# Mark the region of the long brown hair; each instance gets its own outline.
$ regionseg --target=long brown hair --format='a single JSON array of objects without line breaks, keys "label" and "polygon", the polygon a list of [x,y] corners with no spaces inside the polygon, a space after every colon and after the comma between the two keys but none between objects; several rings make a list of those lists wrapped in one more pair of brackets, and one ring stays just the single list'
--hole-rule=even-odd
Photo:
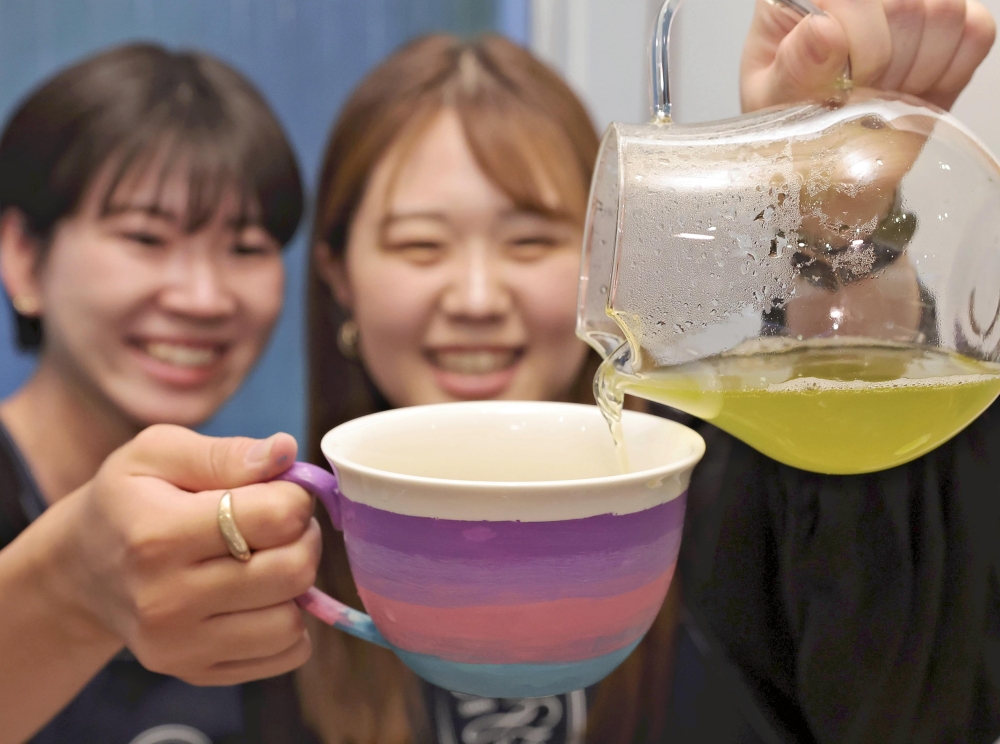
[{"label": "long brown hair", "polygon": [[[447,35],[431,35],[412,42],[381,63],[354,91],[335,126],[328,145],[319,184],[313,247],[343,257],[352,221],[373,171],[388,152],[410,147],[443,108],[456,111],[469,146],[482,171],[521,208],[583,222],[588,188],[599,140],[584,106],[557,74],[520,47],[498,36],[486,36],[468,43]],[[310,626],[315,649],[312,660],[298,673],[298,687],[304,716],[328,744],[366,743],[397,744],[430,740],[430,724],[418,680],[393,654],[315,623]],[[315,266],[310,269],[308,307],[310,390],[310,457],[322,462],[319,444],[322,435],[337,424],[388,406],[359,363],[344,358],[335,341],[344,316]],[[674,626],[672,611],[664,613],[640,648],[601,686],[589,720],[587,740],[604,744],[632,741],[639,732],[651,739],[662,726],[669,686],[669,642]],[[319,584],[339,599],[358,608],[362,607],[349,568],[343,539],[324,518],[324,544]],[[571,400],[593,402],[591,382],[599,359],[591,352],[570,395]],[[552,204],[542,191],[546,186],[560,195],[559,204]]]}]

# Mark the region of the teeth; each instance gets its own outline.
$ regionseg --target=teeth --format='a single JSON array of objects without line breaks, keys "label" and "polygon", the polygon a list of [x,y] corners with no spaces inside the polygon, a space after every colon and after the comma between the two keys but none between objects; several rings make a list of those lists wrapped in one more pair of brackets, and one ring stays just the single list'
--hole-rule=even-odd
[{"label": "teeth", "polygon": [[178,366],[189,367],[203,367],[212,364],[218,355],[216,350],[209,348],[201,348],[158,342],[145,344],[145,349],[148,354],[158,360]]},{"label": "teeth", "polygon": [[493,351],[477,351],[473,352],[438,352],[433,355],[436,365],[445,370],[462,374],[488,374],[508,368],[515,362],[517,355],[514,351],[497,352]]}]

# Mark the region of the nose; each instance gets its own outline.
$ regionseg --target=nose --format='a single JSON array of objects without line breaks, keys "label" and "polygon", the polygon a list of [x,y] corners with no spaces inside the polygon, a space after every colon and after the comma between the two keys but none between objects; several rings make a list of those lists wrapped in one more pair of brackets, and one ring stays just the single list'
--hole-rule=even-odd
[{"label": "nose", "polygon": [[511,309],[511,296],[503,274],[502,262],[490,254],[493,253],[483,246],[460,252],[461,256],[454,261],[442,300],[442,307],[445,313],[454,318],[480,322],[496,321],[502,318]]},{"label": "nose", "polygon": [[160,304],[167,311],[197,319],[210,320],[223,319],[236,311],[236,298],[228,286],[223,270],[208,252],[195,251],[177,257],[170,267],[165,288],[160,295]]}]

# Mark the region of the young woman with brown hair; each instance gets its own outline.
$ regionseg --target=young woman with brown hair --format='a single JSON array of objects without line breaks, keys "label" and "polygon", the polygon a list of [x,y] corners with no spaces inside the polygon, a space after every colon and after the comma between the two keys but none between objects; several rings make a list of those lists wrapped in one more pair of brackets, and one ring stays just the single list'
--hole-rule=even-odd
[{"label": "young woman with brown hair", "polygon": [[[367,78],[350,98],[333,133],[322,172],[314,240],[316,260],[309,287],[313,414],[310,439],[315,447],[322,432],[347,419],[386,407],[473,398],[592,400],[592,380],[597,358],[574,336],[576,280],[587,192],[599,139],[580,101],[556,75],[519,46],[495,36],[467,44],[448,36],[429,36],[402,48]],[[327,741],[395,741],[460,735],[454,729],[472,709],[479,725],[503,726],[504,717],[550,741],[580,741],[586,709],[605,710],[608,728],[601,741],[629,741],[640,720],[660,713],[640,711],[643,692],[652,701],[666,699],[670,646],[657,632],[596,694],[577,693],[530,703],[472,701],[425,687],[389,653],[319,626],[311,628],[316,645],[315,658],[298,674],[305,715]],[[360,607],[340,534],[326,530],[322,575],[332,593]],[[672,626],[668,609],[661,622]],[[589,729],[601,732],[599,719]]]}]

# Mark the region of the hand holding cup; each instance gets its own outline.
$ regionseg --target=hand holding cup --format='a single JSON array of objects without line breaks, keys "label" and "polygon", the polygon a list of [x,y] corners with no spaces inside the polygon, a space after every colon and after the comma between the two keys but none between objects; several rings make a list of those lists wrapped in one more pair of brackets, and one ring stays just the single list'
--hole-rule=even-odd
[{"label": "hand holding cup", "polygon": [[[233,684],[283,673],[300,665],[310,656],[310,643],[294,598],[307,591],[314,581],[320,553],[319,527],[313,518],[313,500],[302,488],[287,482],[262,482],[281,474],[294,460],[297,446],[291,436],[280,434],[262,441],[240,438],[214,439],[174,426],[152,426],[110,457],[92,481],[68,498],[66,506],[75,510],[73,528],[61,549],[67,558],[67,590],[94,620],[124,643],[147,668],[201,685]],[[253,555],[247,563],[235,560],[219,528],[218,507],[225,492],[230,491],[233,516]]]}]

